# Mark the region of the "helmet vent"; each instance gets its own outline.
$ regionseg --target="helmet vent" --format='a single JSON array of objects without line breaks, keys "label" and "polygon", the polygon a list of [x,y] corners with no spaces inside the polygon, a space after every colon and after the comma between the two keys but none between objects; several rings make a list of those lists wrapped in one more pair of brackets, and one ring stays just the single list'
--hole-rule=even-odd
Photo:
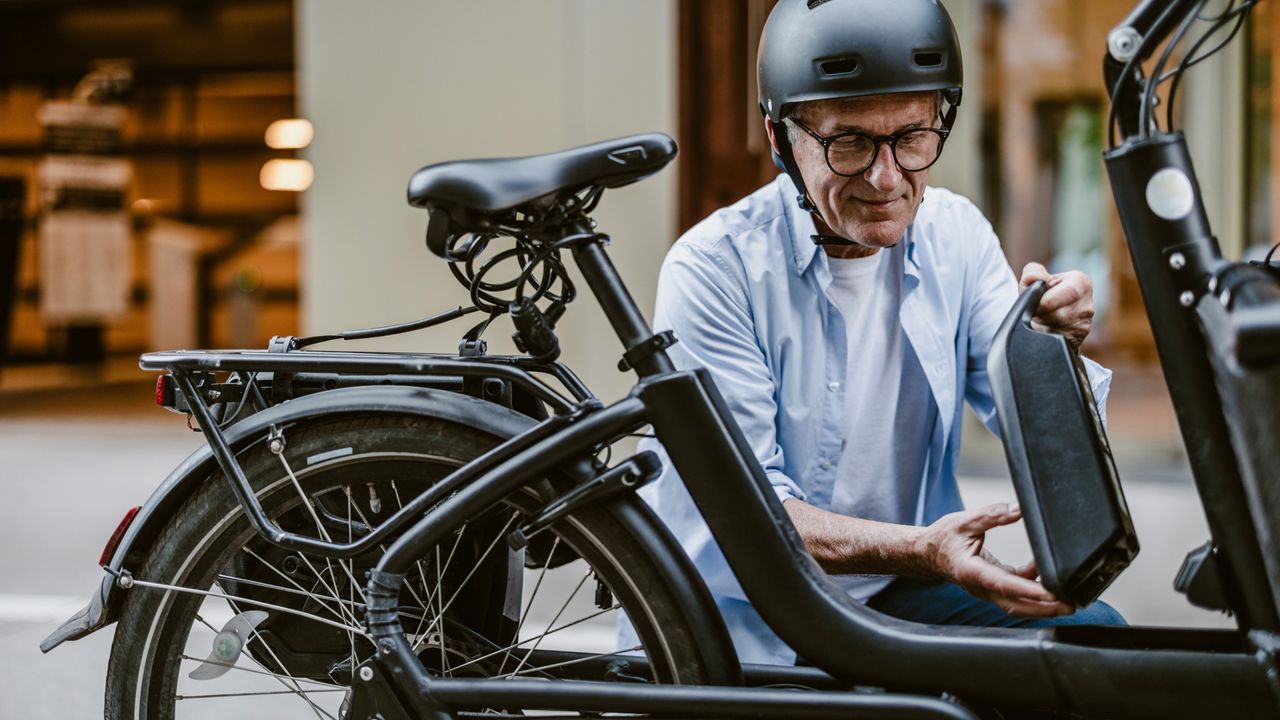
[{"label": "helmet vent", "polygon": [[943,65],[943,56],[942,52],[931,51],[927,52],[918,52],[914,54],[914,62],[917,66],[933,68],[939,67]]},{"label": "helmet vent", "polygon": [[857,58],[844,58],[822,61],[819,66],[823,74],[827,76],[831,76],[848,75],[856,72],[859,68],[860,64]]}]

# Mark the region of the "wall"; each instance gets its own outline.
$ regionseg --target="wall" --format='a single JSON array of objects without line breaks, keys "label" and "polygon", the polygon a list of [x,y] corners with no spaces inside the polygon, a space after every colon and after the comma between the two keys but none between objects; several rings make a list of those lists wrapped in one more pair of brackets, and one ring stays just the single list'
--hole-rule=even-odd
[{"label": "wall", "polygon": [[[530,3],[513,0],[334,2],[299,0],[297,30],[300,112],[315,124],[315,140],[306,154],[315,166],[316,181],[303,199],[305,247],[303,253],[303,323],[306,333],[370,326],[417,318],[465,302],[466,294],[443,263],[424,248],[426,214],[405,204],[405,188],[410,175],[421,166],[450,159],[535,154],[637,132],[675,132],[675,1],[565,0]],[[601,230],[615,235],[610,252],[642,309],[651,311],[657,271],[675,228],[675,171],[670,169],[642,183],[607,193],[596,215]],[[617,398],[630,384],[613,366],[622,349],[592,300],[582,296],[562,321],[564,357],[604,399]],[[468,323],[464,320],[441,328],[362,345],[453,352]],[[500,320],[487,333],[491,351],[510,350],[508,321]]]},{"label": "wall", "polygon": [[972,0],[960,0],[946,3],[947,10],[955,26],[961,45],[964,70],[964,86],[961,106],[943,155],[930,172],[930,184],[957,192],[977,202],[981,201],[981,180],[980,133],[983,103],[983,57],[980,44],[983,17],[981,4]]}]

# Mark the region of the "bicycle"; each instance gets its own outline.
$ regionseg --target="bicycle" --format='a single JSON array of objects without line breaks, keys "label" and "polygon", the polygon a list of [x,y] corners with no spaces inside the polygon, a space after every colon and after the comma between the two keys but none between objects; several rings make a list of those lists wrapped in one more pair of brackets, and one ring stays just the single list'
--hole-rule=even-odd
[{"label": "bicycle", "polygon": [[[275,338],[266,351],[151,353],[140,364],[165,373],[156,385],[158,403],[191,416],[207,440],[114,535],[101,561],[107,574],[88,607],[44,641],[45,650],[118,621],[108,678],[108,717],[169,717],[204,700],[243,701],[234,712],[278,712],[266,702],[284,699],[303,715],[337,718],[455,717],[540,711],[746,718],[778,711],[801,717],[1000,717],[1003,710],[1057,711],[1108,717],[1259,715],[1280,709],[1280,534],[1274,446],[1250,441],[1278,426],[1280,286],[1266,270],[1224,262],[1212,244],[1181,137],[1152,127],[1153,83],[1143,83],[1142,65],[1172,33],[1168,49],[1184,39],[1204,0],[1145,1],[1114,31],[1106,67],[1123,141],[1107,153],[1108,166],[1214,540],[1185,566],[1180,581],[1192,601],[1236,612],[1240,631],[1083,627],[1030,630],[930,627],[894,620],[851,601],[813,564],[706,371],[676,371],[664,352],[677,338],[652,332],[620,280],[589,215],[604,190],[636,182],[662,169],[675,155],[675,144],[664,135],[639,135],[543,156],[448,163],[423,168],[409,183],[409,203],[430,210],[426,243],[470,290],[473,304],[408,324],[308,338]],[[634,491],[658,473],[657,457],[643,452],[614,462],[607,454],[614,442],[650,427],[662,441],[750,599],[770,625],[815,667],[741,666],[708,593],[689,561]],[[554,327],[577,294],[560,257],[569,251],[624,347],[619,369],[638,374],[632,394],[603,406],[558,358]],[[318,341],[391,335],[474,314],[486,317],[464,335],[457,355],[307,351]],[[1094,597],[1133,555],[1120,511],[1121,533],[1102,542],[1106,557],[1067,558],[1049,533],[1032,545],[1043,567],[1059,566],[1062,594]],[[992,370],[1008,379],[1002,423],[1025,430],[1034,411],[1019,401],[1018,364],[1034,359],[1068,387],[1079,387],[1071,355],[1058,348],[993,355]],[[637,648],[558,649],[546,638],[626,612],[641,642]],[[1087,476],[1107,493],[1118,490],[1100,426],[1090,421],[1086,393],[1078,407],[1048,409],[1079,420],[1070,434],[1093,448]],[[1043,493],[1034,463],[1042,437],[1026,433],[1007,442],[1020,492]],[[1193,191],[1174,214],[1145,198],[1150,178],[1167,169],[1183,173]],[[502,314],[511,317],[522,356],[487,355],[482,333]],[[547,612],[533,609],[550,576],[569,573],[572,592]],[[996,344],[1008,349],[1039,296],[1033,287],[1011,314]],[[262,684],[236,698],[202,690],[247,677]],[[1210,33],[1245,18],[1251,1],[1213,18]],[[1061,520],[1049,506],[1027,522],[1048,529]],[[1198,43],[1166,79],[1175,79],[1197,59]],[[514,276],[493,279],[504,261],[519,266]]]}]

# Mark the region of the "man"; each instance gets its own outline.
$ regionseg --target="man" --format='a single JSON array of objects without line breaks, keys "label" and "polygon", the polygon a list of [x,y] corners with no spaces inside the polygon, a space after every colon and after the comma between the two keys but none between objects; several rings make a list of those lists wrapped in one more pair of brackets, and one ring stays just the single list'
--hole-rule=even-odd
[{"label": "man", "polygon": [[[1124,622],[1102,602],[1078,611],[1059,602],[1035,580],[1036,567],[1008,568],[982,549],[985,531],[1020,519],[1016,505],[963,510],[955,480],[963,398],[994,432],[996,420],[984,363],[994,333],[1018,293],[1018,284],[987,221],[968,200],[927,185],[929,168],[940,155],[961,98],[962,72],[959,47],[949,17],[935,0],[781,0],[768,18],[761,44],[758,73],[765,130],[785,175],[695,226],[673,246],[660,275],[655,327],[674,330],[680,342],[669,351],[677,366],[708,368],[812,556],[846,590],[879,611],[918,622],[987,625]],[[642,491],[675,533],[709,584],[743,661],[791,664],[796,658],[753,611],[673,470]],[[1052,275],[1034,263],[1022,272],[1022,284],[1045,278],[1051,287],[1039,305],[1038,322],[1078,346],[1089,333],[1092,314],[1091,281],[1079,271]],[[1089,362],[1094,394],[1103,404],[1111,375]]]}]

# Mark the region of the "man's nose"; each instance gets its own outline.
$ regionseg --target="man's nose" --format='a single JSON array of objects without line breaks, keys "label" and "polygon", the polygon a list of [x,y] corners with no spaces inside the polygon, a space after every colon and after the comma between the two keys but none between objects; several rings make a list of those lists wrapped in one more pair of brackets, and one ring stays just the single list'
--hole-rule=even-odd
[{"label": "man's nose", "polygon": [[898,187],[902,179],[902,173],[894,157],[892,147],[886,143],[879,146],[871,165],[864,173],[864,177],[873,187],[882,192],[890,192]]}]

